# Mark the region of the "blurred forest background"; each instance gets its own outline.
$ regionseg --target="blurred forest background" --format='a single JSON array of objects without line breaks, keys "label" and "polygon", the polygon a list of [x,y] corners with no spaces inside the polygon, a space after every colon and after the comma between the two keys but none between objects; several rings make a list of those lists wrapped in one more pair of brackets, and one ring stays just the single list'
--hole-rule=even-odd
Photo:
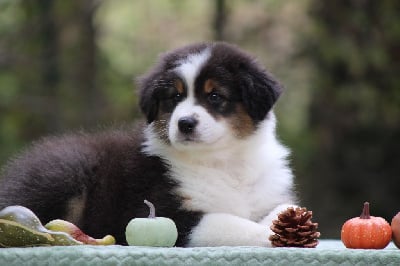
[{"label": "blurred forest background", "polygon": [[310,0],[202,0],[136,0],[0,0],[0,166],[34,140],[49,135],[84,129],[99,129],[122,123],[131,123],[140,116],[134,91],[134,78],[146,71],[155,61],[159,53],[178,46],[198,41],[223,40],[237,44],[256,56],[287,88],[276,106],[280,139],[293,150],[291,162],[295,172],[297,188],[301,204],[314,212],[314,220],[319,223],[324,238],[339,237],[341,226],[346,219],[360,215],[363,201],[370,201],[372,214],[390,220],[400,209],[400,0],[342,0],[332,1]]}]

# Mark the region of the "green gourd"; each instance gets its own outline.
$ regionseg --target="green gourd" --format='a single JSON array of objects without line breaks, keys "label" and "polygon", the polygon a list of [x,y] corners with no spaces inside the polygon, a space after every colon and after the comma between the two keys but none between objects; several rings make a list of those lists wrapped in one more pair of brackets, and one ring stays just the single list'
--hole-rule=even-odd
[{"label": "green gourd", "polygon": [[168,218],[155,216],[155,208],[153,204],[145,199],[144,203],[150,207],[150,213],[148,218],[135,218],[131,220],[128,224],[126,228],[126,240],[129,245],[134,246],[142,246],[165,247],[172,247],[175,245],[178,235],[177,229],[174,221]]},{"label": "green gourd", "polygon": [[0,247],[20,247],[33,246],[72,245],[81,245],[82,243],[76,240],[69,235],[63,232],[56,232],[46,229],[42,224],[37,216],[28,208],[21,206],[9,206],[0,211]]}]

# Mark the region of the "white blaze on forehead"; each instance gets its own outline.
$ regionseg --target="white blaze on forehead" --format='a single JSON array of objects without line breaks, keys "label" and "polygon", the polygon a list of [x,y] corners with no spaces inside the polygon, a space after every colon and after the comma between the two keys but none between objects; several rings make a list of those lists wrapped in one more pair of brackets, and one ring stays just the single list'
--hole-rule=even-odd
[{"label": "white blaze on forehead", "polygon": [[209,58],[211,54],[211,52],[209,48],[207,48],[202,51],[198,53],[192,54],[187,57],[179,62],[180,64],[176,69],[176,70],[185,81],[188,91],[187,90],[188,96],[189,97],[193,97],[194,95],[194,83],[197,76],[201,68]]},{"label": "white blaze on forehead", "polygon": [[[171,144],[176,148],[183,149],[189,148],[192,149],[195,144],[203,144],[207,147],[211,144],[215,143],[220,139],[227,134],[228,127],[225,123],[217,122],[204,107],[196,103],[195,99],[194,86],[195,81],[198,76],[200,71],[211,55],[211,49],[207,48],[198,53],[192,54],[179,62],[179,66],[175,68],[176,73],[182,78],[186,85],[187,89],[187,97],[177,105],[172,114],[168,128],[168,133]],[[196,128],[191,136],[193,143],[190,145],[185,145],[188,137],[180,132],[178,124],[181,118],[190,116],[196,118],[197,122]]]}]

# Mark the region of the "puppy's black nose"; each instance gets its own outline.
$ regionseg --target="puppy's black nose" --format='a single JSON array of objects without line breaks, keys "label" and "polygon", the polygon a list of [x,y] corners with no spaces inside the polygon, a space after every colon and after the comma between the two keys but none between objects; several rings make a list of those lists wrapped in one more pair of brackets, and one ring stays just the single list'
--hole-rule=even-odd
[{"label": "puppy's black nose", "polygon": [[191,134],[198,123],[198,121],[196,118],[189,116],[187,117],[183,117],[178,120],[178,127],[181,133],[186,134]]}]

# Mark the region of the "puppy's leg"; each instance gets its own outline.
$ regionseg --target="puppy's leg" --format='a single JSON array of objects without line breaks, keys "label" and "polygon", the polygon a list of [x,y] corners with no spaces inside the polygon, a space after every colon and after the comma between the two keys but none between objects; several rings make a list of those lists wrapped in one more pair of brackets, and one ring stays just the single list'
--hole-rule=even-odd
[{"label": "puppy's leg", "polygon": [[268,238],[272,233],[270,228],[273,220],[277,219],[280,212],[284,211],[289,207],[298,207],[293,204],[281,204],[272,210],[261,222],[257,223],[250,220],[229,214],[223,213],[213,213],[204,215],[200,222],[192,231],[188,245],[189,246],[256,246],[271,247],[271,244]]},{"label": "puppy's leg", "polygon": [[267,226],[233,215],[224,213],[213,213],[204,215],[200,222],[192,231],[188,245],[189,246],[263,246],[267,247],[271,246],[270,242],[268,238],[270,230]]}]

